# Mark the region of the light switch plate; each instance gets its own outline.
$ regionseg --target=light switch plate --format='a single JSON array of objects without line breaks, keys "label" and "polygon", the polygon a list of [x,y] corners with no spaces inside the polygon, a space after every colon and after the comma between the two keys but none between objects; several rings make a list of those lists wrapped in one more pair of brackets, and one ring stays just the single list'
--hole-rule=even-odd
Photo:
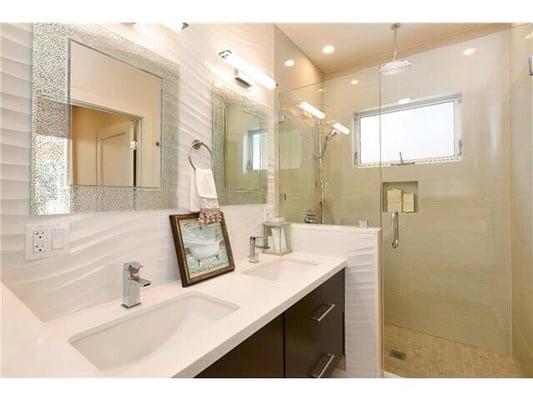
[{"label": "light switch plate", "polygon": [[68,253],[70,249],[70,230],[69,223],[61,223],[31,224],[25,225],[25,259],[28,261],[50,257]]}]

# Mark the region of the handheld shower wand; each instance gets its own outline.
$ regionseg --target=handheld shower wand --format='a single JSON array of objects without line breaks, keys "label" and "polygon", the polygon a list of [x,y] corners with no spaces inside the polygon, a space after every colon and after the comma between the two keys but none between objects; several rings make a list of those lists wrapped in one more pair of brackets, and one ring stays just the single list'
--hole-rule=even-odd
[{"label": "handheld shower wand", "polygon": [[341,133],[345,135],[349,135],[350,130],[341,124],[333,121],[334,122],[330,122],[331,127],[324,139],[324,142],[321,148],[321,150],[318,156],[320,172],[320,178],[321,198],[320,202],[321,216],[321,223],[324,224],[325,222],[324,207],[325,209],[325,192],[326,188],[325,179],[325,157],[328,144],[333,140],[338,133]]}]

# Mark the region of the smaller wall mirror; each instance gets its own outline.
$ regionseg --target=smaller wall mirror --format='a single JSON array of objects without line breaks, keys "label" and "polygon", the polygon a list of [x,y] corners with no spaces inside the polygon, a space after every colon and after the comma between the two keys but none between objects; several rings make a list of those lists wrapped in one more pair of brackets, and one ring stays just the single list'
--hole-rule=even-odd
[{"label": "smaller wall mirror", "polygon": [[256,103],[228,88],[213,84],[212,91],[213,113],[213,150],[216,168],[214,173],[220,205],[229,205],[266,203],[267,197],[267,187],[268,151],[267,147],[268,137],[268,116],[266,107]]}]

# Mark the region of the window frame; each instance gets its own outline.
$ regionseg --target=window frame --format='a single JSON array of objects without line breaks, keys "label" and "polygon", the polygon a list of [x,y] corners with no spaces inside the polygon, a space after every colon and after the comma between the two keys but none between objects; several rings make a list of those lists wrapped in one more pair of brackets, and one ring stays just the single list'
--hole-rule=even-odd
[{"label": "window frame", "polygon": [[425,98],[414,101],[404,104],[397,104],[389,105],[379,108],[375,108],[353,113],[353,125],[352,146],[353,166],[357,168],[364,168],[384,166],[384,167],[391,166],[396,160],[383,162],[361,163],[361,125],[360,121],[362,118],[406,110],[453,102],[454,128],[454,156],[429,157],[416,159],[403,159],[407,162],[416,164],[429,164],[461,161],[463,154],[463,146],[461,126],[461,110],[462,96],[459,92],[451,94]]}]

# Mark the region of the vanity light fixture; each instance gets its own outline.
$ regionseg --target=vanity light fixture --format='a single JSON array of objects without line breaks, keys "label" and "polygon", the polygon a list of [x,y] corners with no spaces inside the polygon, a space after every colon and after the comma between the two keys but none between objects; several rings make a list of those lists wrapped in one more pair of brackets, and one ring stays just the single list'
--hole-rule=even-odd
[{"label": "vanity light fixture", "polygon": [[398,100],[398,104],[407,104],[411,102],[411,98],[403,98]]},{"label": "vanity light fixture", "polygon": [[474,54],[476,50],[475,48],[468,48],[464,50],[463,51],[463,55],[468,56]]},{"label": "vanity light fixture", "polygon": [[297,103],[298,107],[306,112],[307,112],[316,118],[321,120],[325,118],[325,113],[315,107],[311,104],[305,101],[301,100]]},{"label": "vanity light fixture", "polygon": [[271,90],[275,90],[277,83],[271,78],[256,67],[248,63],[228,49],[227,49],[218,53],[220,57],[231,65],[237,70],[242,72],[251,78],[258,83]]},{"label": "vanity light fixture", "polygon": [[174,32],[178,33],[184,30],[189,27],[189,24],[185,22],[181,23],[181,26],[179,23],[167,22],[161,22],[160,24],[170,30]]},{"label": "vanity light fixture", "polygon": [[325,54],[330,54],[334,52],[335,51],[335,47],[331,45],[327,45],[323,47],[322,52]]},{"label": "vanity light fixture", "polygon": [[235,74],[234,78],[241,87],[248,89],[254,86],[255,86],[255,81],[250,77],[244,73],[240,70],[235,70]]},{"label": "vanity light fixture", "polygon": [[284,64],[287,67],[291,67],[295,65],[295,61],[293,59],[289,59],[285,61]]},{"label": "vanity light fixture", "polygon": [[324,90],[323,88],[320,88],[316,91],[321,92],[325,91]]},{"label": "vanity light fixture", "polygon": [[359,81],[354,79],[355,80],[350,81],[351,86],[352,85],[356,85],[359,84]]}]

